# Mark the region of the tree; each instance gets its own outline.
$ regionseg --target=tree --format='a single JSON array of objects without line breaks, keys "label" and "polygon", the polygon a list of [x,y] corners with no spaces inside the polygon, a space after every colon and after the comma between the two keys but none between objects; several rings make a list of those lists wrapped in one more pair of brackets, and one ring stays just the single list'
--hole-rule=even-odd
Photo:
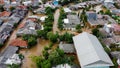
[{"label": "tree", "polygon": [[87,24],[87,16],[85,10],[84,8],[80,16],[80,20],[84,25],[85,28],[87,26],[86,22]]},{"label": "tree", "polygon": [[81,27],[81,25],[79,24],[77,25],[75,26],[77,27],[75,27],[78,33],[81,33],[82,32]]},{"label": "tree", "polygon": [[37,40],[33,37],[30,37],[28,40],[28,45],[31,46],[36,45],[37,44]]},{"label": "tree", "polygon": [[32,61],[36,63],[37,68],[41,68],[41,64],[44,60],[43,57],[39,56],[31,56],[29,57],[33,60]]},{"label": "tree", "polygon": [[52,13],[56,10],[50,7],[46,7],[45,10],[45,11],[47,15],[52,14],[54,14]]},{"label": "tree", "polygon": [[73,38],[72,40],[73,34],[70,34],[66,32],[65,34],[64,32],[64,41],[66,41],[68,43],[73,43]]},{"label": "tree", "polygon": [[71,38],[75,35],[71,34],[67,33],[69,32],[65,32],[65,33],[59,36],[59,40],[62,41],[64,41],[68,43],[73,43],[73,39]]},{"label": "tree", "polygon": [[99,33],[100,35],[99,30],[98,28],[95,28],[92,30],[92,34],[96,36],[97,37],[99,37]]},{"label": "tree", "polygon": [[0,43],[0,47],[2,47],[4,45]]},{"label": "tree", "polygon": [[10,11],[13,11],[15,8],[16,7],[10,7]]},{"label": "tree", "polygon": [[3,5],[0,5],[0,12],[3,12],[4,10]]},{"label": "tree", "polygon": [[112,12],[111,14],[110,10],[106,10],[105,14],[112,16]]},{"label": "tree", "polygon": [[47,38],[52,42],[54,43],[57,42],[57,37],[58,39],[57,35],[52,33],[53,32],[48,32],[47,34]]},{"label": "tree", "polygon": [[42,0],[42,3],[44,4],[49,0]]},{"label": "tree", "polygon": [[48,26],[44,26],[44,31],[48,32],[52,30],[52,27]]},{"label": "tree", "polygon": [[41,65],[41,68],[51,68],[52,66],[50,61],[49,60],[45,60]]},{"label": "tree", "polygon": [[49,54],[47,50],[43,50],[42,53],[45,59],[48,59]]},{"label": "tree", "polygon": [[66,18],[66,14],[63,9],[64,8],[60,8],[60,15],[58,21],[58,27],[61,31],[63,28],[63,22],[64,24],[63,19]]},{"label": "tree", "polygon": [[[40,56],[31,56],[33,62],[35,62],[38,68],[51,68],[51,66],[55,66],[60,64],[71,63],[74,61],[74,56],[70,56],[70,57],[66,55],[65,55],[64,51],[58,48],[54,49],[56,50],[52,50],[48,55],[48,51],[44,51],[43,54],[45,53],[45,57],[43,56],[44,57]],[[46,52],[47,52],[47,53],[46,54]],[[46,57],[48,58],[45,58]]]},{"label": "tree", "polygon": [[56,65],[65,63],[64,55],[65,55],[63,50],[61,50],[58,48],[53,51],[52,52],[49,56],[49,58],[48,58],[51,62],[52,65]]},{"label": "tree", "polygon": [[24,34],[22,37],[22,39],[28,41],[29,38],[34,37],[36,39],[38,38],[34,35],[28,35]]},{"label": "tree", "polygon": [[8,68],[20,68],[20,65],[16,64],[11,64],[13,65],[7,65]]},{"label": "tree", "polygon": [[21,54],[19,54],[19,57],[22,61],[24,58],[25,57]]}]

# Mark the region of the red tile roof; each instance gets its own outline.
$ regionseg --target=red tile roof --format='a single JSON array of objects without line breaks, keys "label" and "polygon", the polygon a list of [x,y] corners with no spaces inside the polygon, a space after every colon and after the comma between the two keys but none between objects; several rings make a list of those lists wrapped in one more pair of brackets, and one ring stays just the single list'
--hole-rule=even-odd
[{"label": "red tile roof", "polygon": [[13,41],[9,44],[12,46],[16,46],[23,47],[27,47],[28,46],[26,41],[18,39],[14,39],[16,40],[11,40]]},{"label": "red tile roof", "polygon": [[117,67],[120,68],[120,65]]},{"label": "red tile roof", "polygon": [[5,16],[10,16],[11,12],[5,11],[4,11],[0,13],[0,17]]},{"label": "red tile roof", "polygon": [[11,2],[16,2],[16,0],[11,0]]},{"label": "red tile roof", "polygon": [[0,0],[0,4],[4,4],[4,0]]},{"label": "red tile roof", "polygon": [[114,30],[115,31],[120,31],[120,25],[118,24],[113,24]]},{"label": "red tile roof", "polygon": [[16,6],[21,9],[26,9],[27,7],[28,6],[21,5],[20,6]]},{"label": "red tile roof", "polygon": [[36,22],[38,20],[35,18],[29,18],[26,20],[32,20],[30,21]]},{"label": "red tile roof", "polygon": [[23,28],[25,24],[26,23],[21,23],[23,24],[20,24],[18,28]]}]

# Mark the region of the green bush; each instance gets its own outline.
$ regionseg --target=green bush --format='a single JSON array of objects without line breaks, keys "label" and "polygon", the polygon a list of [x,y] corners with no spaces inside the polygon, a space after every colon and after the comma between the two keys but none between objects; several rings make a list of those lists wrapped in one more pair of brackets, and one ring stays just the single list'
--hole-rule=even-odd
[{"label": "green bush", "polygon": [[0,47],[4,46],[2,45],[4,44],[0,44]]},{"label": "green bush", "polygon": [[25,57],[21,54],[19,54],[19,57],[22,61],[24,58]]}]

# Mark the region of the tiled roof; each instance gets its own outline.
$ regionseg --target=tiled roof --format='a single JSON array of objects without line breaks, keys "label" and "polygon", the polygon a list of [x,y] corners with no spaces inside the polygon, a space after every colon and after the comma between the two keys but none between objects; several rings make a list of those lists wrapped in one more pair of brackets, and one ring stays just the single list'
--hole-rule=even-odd
[{"label": "tiled roof", "polygon": [[115,31],[120,31],[120,25],[116,24],[113,24],[114,30]]},{"label": "tiled roof", "polygon": [[0,0],[0,4],[4,4],[4,0]]},{"label": "tiled roof", "polygon": [[16,40],[11,40],[13,41],[9,44],[12,46],[21,46],[19,47],[24,46],[28,46],[26,41],[18,39],[14,39]]},{"label": "tiled roof", "polygon": [[10,16],[11,12],[5,11],[1,12],[0,14],[1,18],[3,16]]},{"label": "tiled roof", "polygon": [[30,20],[34,22],[38,20],[35,18],[29,18],[26,20]]},{"label": "tiled roof", "polygon": [[11,2],[15,2],[17,0],[11,0]]},{"label": "tiled roof", "polygon": [[18,28],[23,28],[25,25],[25,23],[21,23],[23,24],[20,24]]},{"label": "tiled roof", "polygon": [[26,9],[28,7],[21,5],[17,7],[21,9]]}]

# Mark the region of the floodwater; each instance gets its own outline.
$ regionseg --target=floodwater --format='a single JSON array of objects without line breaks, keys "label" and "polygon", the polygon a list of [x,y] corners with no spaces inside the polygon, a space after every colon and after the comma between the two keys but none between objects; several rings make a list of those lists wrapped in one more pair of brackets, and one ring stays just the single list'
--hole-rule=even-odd
[{"label": "floodwater", "polygon": [[38,56],[42,55],[42,51],[46,45],[47,46],[50,42],[48,40],[38,39],[38,44],[29,49],[20,49],[19,52],[20,53],[24,55],[25,57],[23,61],[23,64],[21,68],[36,68],[36,67],[35,63],[31,60],[30,56]]},{"label": "floodwater", "polygon": [[54,20],[53,29],[53,33],[59,32],[58,25],[58,21],[60,13],[59,14],[60,10],[58,9],[57,9],[54,15]]}]

